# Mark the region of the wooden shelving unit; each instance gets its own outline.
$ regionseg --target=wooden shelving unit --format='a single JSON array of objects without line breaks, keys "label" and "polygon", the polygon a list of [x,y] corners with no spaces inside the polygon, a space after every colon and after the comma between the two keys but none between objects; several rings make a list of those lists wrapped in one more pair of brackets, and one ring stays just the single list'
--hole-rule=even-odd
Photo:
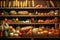
[{"label": "wooden shelving unit", "polygon": [[[9,10],[28,10],[26,11],[31,10],[29,11],[33,10],[35,12],[37,10],[59,10],[60,11],[60,7],[40,7],[42,8],[36,7],[38,8],[34,7],[0,7],[0,10],[6,10],[4,11]],[[39,17],[37,18],[44,17],[42,18],[47,17],[56,17],[60,18],[60,12],[59,13],[58,15],[0,15],[0,18],[5,18],[9,17],[7,18],[18,17],[22,17],[26,18],[31,17],[35,18]],[[45,36],[41,36],[41,35],[37,37],[35,36],[34,38],[33,34],[31,37],[0,37],[1,38],[31,38],[29,39],[34,40],[36,38],[60,38],[60,34],[58,35],[52,35],[54,36],[49,35]],[[59,25],[60,21],[60,20],[59,18],[59,22],[55,23],[7,23],[10,25],[35,25],[33,26],[38,25],[44,24],[45,25],[51,24],[49,25],[53,24],[52,25],[54,24],[56,29],[56,25]]]}]

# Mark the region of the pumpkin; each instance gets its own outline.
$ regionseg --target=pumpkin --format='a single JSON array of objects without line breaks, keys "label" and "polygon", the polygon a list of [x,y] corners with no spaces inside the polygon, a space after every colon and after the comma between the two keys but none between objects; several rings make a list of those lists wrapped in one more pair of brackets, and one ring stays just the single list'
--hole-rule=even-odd
[{"label": "pumpkin", "polygon": [[40,20],[39,18],[38,23],[43,23],[44,21],[45,20]]},{"label": "pumpkin", "polygon": [[48,31],[46,30],[42,31],[45,33],[43,34],[48,34]]},{"label": "pumpkin", "polygon": [[39,28],[38,31],[41,32],[44,30],[41,28]]}]

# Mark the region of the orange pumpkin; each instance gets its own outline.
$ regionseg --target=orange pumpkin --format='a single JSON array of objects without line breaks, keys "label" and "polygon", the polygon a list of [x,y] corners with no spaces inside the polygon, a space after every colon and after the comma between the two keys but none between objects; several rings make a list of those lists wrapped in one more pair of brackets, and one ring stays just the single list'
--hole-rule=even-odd
[{"label": "orange pumpkin", "polygon": [[43,31],[44,34],[48,34],[48,31],[46,30]]},{"label": "orange pumpkin", "polygon": [[41,32],[44,30],[41,28],[39,28],[38,31]]},{"label": "orange pumpkin", "polygon": [[43,23],[44,21],[45,20],[40,20],[39,18],[38,23]]}]

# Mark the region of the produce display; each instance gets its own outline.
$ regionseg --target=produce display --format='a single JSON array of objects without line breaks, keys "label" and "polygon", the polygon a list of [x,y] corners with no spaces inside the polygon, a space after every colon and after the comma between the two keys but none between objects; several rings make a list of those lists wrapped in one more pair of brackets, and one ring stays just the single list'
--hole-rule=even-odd
[{"label": "produce display", "polygon": [[53,15],[59,15],[59,11],[57,10],[53,11],[55,10],[50,10],[48,13],[40,12],[37,11],[33,13],[26,11],[19,11],[11,10],[10,12],[6,12],[6,11],[1,12],[0,16],[1,15],[38,15],[43,16],[48,15],[46,16]]},{"label": "produce display", "polygon": [[26,26],[24,27],[18,26],[15,28],[12,26],[10,26],[6,23],[2,23],[4,24],[0,26],[0,30],[1,28],[0,32],[1,30],[3,33],[3,30],[5,35],[3,36],[10,37],[8,36],[13,37],[23,37],[23,35],[29,35],[27,36],[32,35],[30,36],[35,35],[58,35],[59,34],[59,30],[57,29],[52,28],[54,27],[49,28],[46,26],[47,27],[41,26],[37,28],[36,28],[33,26]]},{"label": "produce display", "polygon": [[0,37],[2,38],[6,37],[7,38],[11,37],[12,38],[26,38],[24,37],[28,38],[32,37],[30,38],[33,40],[34,37],[34,39],[35,40],[35,38],[41,38],[39,37],[45,38],[46,37],[51,38],[49,37],[54,38],[58,37],[59,39],[60,35],[60,11],[59,13],[60,10],[58,6],[59,2],[58,2],[54,0],[0,0]]},{"label": "produce display", "polygon": [[15,18],[9,19],[5,18],[3,21],[7,23],[58,23],[59,20],[58,17],[54,17],[53,19],[46,18],[45,20],[43,19],[39,19],[35,20],[35,18],[25,19],[27,20],[22,20],[20,19],[19,21],[19,18]]}]

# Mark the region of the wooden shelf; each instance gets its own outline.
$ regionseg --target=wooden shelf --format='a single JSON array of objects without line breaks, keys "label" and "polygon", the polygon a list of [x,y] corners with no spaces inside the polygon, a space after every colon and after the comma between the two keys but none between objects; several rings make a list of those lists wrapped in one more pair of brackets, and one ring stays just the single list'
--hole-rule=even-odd
[{"label": "wooden shelf", "polygon": [[0,15],[0,17],[53,17],[57,16],[58,17],[60,15]]},{"label": "wooden shelf", "polygon": [[20,8],[16,7],[9,7],[11,8],[7,7],[3,7],[5,8],[0,8],[1,9],[60,9],[60,7],[44,7],[40,8],[32,7],[18,7]]},{"label": "wooden shelf", "polygon": [[52,36],[48,37],[50,36],[46,36],[44,37],[0,37],[1,38],[60,38],[60,37],[55,37],[57,36],[53,37]]},{"label": "wooden shelf", "polygon": [[31,37],[6,37],[9,38],[33,38]]},{"label": "wooden shelf", "polygon": [[13,25],[17,24],[20,25],[18,24],[23,25],[32,25],[43,24],[58,24],[56,23],[7,23],[10,24],[15,24]]},{"label": "wooden shelf", "polygon": [[[48,25],[53,24],[51,25],[56,24],[60,24],[58,23],[7,23],[10,25],[34,25],[45,24],[50,24]],[[1,24],[1,23],[0,22],[0,24]]]}]

